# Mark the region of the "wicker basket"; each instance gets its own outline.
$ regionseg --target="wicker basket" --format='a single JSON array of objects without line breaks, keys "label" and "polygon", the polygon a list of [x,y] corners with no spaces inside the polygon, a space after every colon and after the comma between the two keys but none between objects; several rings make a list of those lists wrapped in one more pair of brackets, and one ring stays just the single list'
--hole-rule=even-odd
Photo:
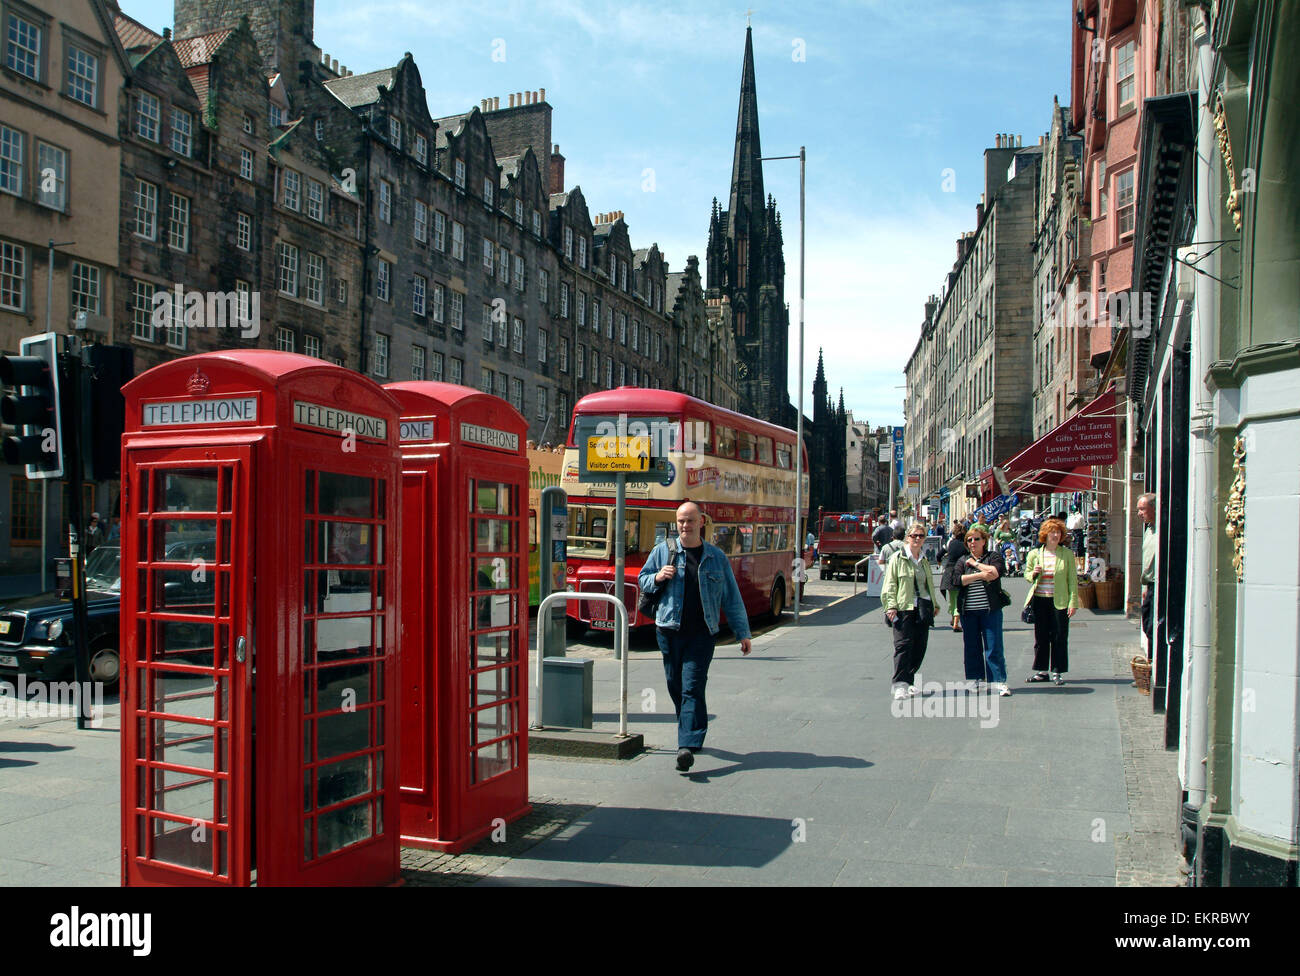
[{"label": "wicker basket", "polygon": [[1123,604],[1123,576],[1118,576],[1112,579],[1096,582],[1093,587],[1095,593],[1096,609],[1108,611],[1120,610]]},{"label": "wicker basket", "polygon": [[1079,603],[1082,608],[1092,609],[1096,608],[1096,590],[1092,581],[1087,579],[1080,579],[1078,587]]},{"label": "wicker basket", "polygon": [[1131,667],[1137,689],[1142,694],[1151,695],[1151,663],[1144,657],[1136,656],[1131,659]]}]

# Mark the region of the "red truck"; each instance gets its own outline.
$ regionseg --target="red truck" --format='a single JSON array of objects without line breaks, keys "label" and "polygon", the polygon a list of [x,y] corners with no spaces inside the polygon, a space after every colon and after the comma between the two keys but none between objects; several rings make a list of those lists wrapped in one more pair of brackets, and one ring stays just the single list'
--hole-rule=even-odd
[{"label": "red truck", "polygon": [[850,579],[858,562],[876,551],[871,535],[875,528],[875,521],[869,513],[835,513],[819,512],[818,554],[819,564],[819,579],[837,578]]}]

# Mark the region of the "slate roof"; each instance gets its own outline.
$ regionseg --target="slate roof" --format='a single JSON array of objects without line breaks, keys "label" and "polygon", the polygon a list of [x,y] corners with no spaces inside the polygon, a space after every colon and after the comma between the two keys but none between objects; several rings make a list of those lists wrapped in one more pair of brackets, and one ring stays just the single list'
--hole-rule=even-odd
[{"label": "slate roof", "polygon": [[562,193],[554,193],[549,196],[549,209],[555,209],[567,205],[569,196],[567,191]]},{"label": "slate roof", "polygon": [[641,248],[643,249],[638,249],[633,252],[633,263],[638,264],[642,263],[648,259],[650,252],[650,248]]},{"label": "slate roof", "polygon": [[373,104],[379,100],[379,86],[391,89],[395,80],[396,68],[392,67],[362,74],[328,80],[324,82],[325,87],[347,107],[354,108]]}]

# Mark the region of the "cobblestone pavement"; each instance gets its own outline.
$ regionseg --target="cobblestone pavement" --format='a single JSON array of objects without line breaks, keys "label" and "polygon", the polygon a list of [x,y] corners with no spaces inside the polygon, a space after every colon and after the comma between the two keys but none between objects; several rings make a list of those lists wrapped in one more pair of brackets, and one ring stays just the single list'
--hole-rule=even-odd
[{"label": "cobblestone pavement", "polygon": [[591,805],[566,803],[547,797],[532,800],[532,813],[504,827],[504,839],[497,842],[488,837],[469,850],[457,855],[405,847],[401,851],[402,878],[407,886],[451,886],[472,884],[496,870],[510,860],[561,830],[576,818],[592,809]]},{"label": "cobblestone pavement", "polygon": [[[1180,827],[1176,800],[1180,789],[1177,776],[1177,751],[1165,749],[1163,717],[1152,713],[1151,698],[1119,683],[1116,696],[1131,830],[1116,835],[1116,886],[1186,886],[1187,878],[1182,870],[1183,862],[1176,845]],[[1139,643],[1117,645],[1112,651],[1115,676],[1131,676],[1130,658],[1142,653]]]}]

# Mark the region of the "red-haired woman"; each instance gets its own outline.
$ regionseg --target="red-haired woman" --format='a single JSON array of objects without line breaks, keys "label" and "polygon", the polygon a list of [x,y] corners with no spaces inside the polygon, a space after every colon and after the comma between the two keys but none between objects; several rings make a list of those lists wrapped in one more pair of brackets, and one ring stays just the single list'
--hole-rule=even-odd
[{"label": "red-haired woman", "polygon": [[1068,668],[1068,625],[1079,605],[1077,577],[1074,555],[1060,543],[1069,536],[1064,522],[1056,518],[1045,520],[1039,531],[1039,540],[1044,544],[1030,552],[1025,564],[1025,578],[1031,585],[1025,604],[1033,604],[1035,639],[1034,673],[1026,680],[1030,682],[1051,681],[1058,685],[1063,684],[1063,674]]}]

